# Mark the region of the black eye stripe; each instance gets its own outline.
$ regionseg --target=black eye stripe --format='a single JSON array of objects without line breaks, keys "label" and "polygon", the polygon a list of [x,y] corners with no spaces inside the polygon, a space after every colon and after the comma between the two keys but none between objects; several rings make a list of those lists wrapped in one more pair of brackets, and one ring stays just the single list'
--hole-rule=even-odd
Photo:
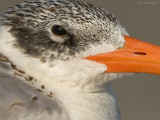
[{"label": "black eye stripe", "polygon": [[59,25],[54,25],[51,30],[53,34],[57,35],[58,36],[62,36],[67,34],[66,30]]}]

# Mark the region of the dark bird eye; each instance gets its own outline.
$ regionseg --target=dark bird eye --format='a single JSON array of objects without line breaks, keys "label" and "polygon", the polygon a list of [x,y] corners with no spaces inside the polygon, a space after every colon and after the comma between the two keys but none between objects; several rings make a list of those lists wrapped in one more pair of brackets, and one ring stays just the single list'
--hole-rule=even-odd
[{"label": "dark bird eye", "polygon": [[51,30],[53,34],[57,35],[58,36],[62,36],[67,34],[66,30],[59,25],[54,25]]}]

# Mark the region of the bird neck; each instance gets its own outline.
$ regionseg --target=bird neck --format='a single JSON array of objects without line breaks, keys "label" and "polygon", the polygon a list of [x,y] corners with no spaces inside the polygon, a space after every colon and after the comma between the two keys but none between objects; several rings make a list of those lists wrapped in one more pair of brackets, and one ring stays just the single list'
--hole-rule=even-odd
[{"label": "bird neck", "polygon": [[72,118],[70,119],[77,120],[120,120],[120,118],[119,109],[118,109],[116,100],[110,88],[110,86],[108,83],[106,90],[93,93],[87,93],[80,90],[73,90],[73,89],[69,91],[68,89],[66,90],[58,90],[58,92],[56,92],[56,96],[62,103],[65,107],[68,112],[68,113]]}]

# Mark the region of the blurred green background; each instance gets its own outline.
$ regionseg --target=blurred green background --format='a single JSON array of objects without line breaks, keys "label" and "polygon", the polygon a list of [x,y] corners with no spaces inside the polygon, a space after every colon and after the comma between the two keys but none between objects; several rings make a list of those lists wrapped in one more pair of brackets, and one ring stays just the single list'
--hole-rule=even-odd
[{"label": "blurred green background", "polygon": [[[117,97],[122,117],[122,120],[160,120],[160,76],[155,75],[143,74],[136,74],[130,77],[126,77],[119,80],[114,81],[112,87],[114,92]],[[130,35],[131,36],[160,46],[160,1],[156,0],[102,0],[82,0],[88,2],[100,7],[104,8],[115,15],[119,20],[121,24],[125,27]],[[13,6],[13,5],[23,1],[24,0],[0,0],[0,12],[5,11],[8,7]]]}]

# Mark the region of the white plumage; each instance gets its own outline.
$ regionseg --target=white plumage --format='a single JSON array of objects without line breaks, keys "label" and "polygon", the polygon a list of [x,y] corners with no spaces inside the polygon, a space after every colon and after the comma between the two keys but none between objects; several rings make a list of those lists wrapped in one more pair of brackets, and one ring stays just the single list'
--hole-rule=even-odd
[{"label": "white plumage", "polygon": [[24,2],[9,9],[1,15],[0,20],[0,70],[0,106],[2,109],[0,112],[0,118],[3,120],[70,120],[121,120],[117,102],[110,88],[110,82],[115,79],[128,75],[128,73],[105,73],[108,69],[107,65],[85,59],[83,58],[100,54],[112,52],[125,47],[125,42],[124,35],[128,34],[115,17],[111,14],[104,10],[84,2],[80,2],[72,0],[32,0]]}]

